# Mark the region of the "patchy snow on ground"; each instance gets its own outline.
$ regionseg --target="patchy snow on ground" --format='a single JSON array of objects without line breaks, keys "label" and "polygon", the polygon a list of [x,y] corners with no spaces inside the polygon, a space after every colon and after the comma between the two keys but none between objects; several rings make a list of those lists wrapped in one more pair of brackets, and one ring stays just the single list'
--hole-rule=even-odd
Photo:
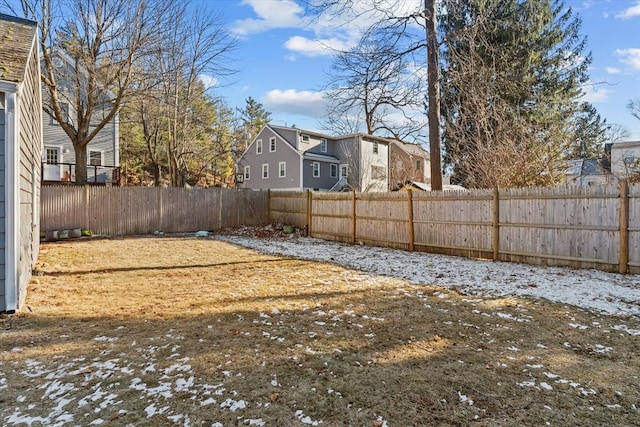
[{"label": "patchy snow on ground", "polygon": [[[334,263],[366,272],[405,279],[416,284],[427,284],[451,288],[470,295],[502,296],[522,296],[543,298],[556,302],[564,303],[611,315],[640,315],[640,275],[623,275],[592,270],[579,270],[555,267],[542,267],[522,264],[470,259],[465,258],[360,245],[350,245],[303,237],[290,238],[262,239],[244,236],[223,235],[214,238],[269,254],[275,254],[302,259]],[[631,335],[640,335],[640,331],[625,329]]]}]

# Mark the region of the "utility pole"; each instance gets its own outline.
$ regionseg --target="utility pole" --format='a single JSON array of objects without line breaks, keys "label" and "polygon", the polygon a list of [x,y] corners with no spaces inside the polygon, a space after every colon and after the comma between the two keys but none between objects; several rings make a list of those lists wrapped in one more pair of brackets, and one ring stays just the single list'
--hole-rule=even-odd
[{"label": "utility pole", "polygon": [[442,191],[442,174],[440,140],[440,97],[439,82],[438,45],[436,31],[436,21],[435,0],[425,0],[425,9],[427,49],[428,101],[428,116],[430,159],[431,189],[434,191]]}]

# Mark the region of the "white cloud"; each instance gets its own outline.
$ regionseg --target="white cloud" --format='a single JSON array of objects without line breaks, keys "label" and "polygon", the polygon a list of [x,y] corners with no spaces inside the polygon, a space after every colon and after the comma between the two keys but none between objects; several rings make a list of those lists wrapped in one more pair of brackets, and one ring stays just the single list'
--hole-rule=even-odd
[{"label": "white cloud", "polygon": [[294,36],[287,40],[285,47],[289,50],[307,56],[311,56],[330,55],[337,50],[344,51],[350,47],[349,43],[335,38],[329,39],[311,39],[300,36]]},{"label": "white cloud", "polygon": [[629,19],[633,17],[640,16],[640,0],[638,0],[635,5],[630,7],[622,12],[616,15],[616,18],[627,19]]},{"label": "white cloud", "polygon": [[199,80],[204,84],[206,90],[207,89],[213,88],[217,86],[219,82],[219,80],[214,77],[205,74],[201,74],[199,75],[198,76]]},{"label": "white cloud", "polygon": [[615,51],[616,55],[620,57],[623,62],[629,64],[635,69],[640,70],[640,48],[630,48],[628,49],[618,49]]},{"label": "white cloud", "polygon": [[277,88],[268,92],[260,101],[268,111],[275,113],[287,113],[301,115],[316,118],[321,118],[325,115],[326,107],[326,103],[323,92],[309,91],[297,91],[293,89],[281,90]]},{"label": "white cloud", "polygon": [[582,98],[583,101],[591,103],[603,103],[608,101],[609,96],[613,91],[603,88],[598,89],[593,82],[588,82],[584,87],[583,85],[584,94]]},{"label": "white cloud", "polygon": [[621,70],[615,67],[606,67],[605,69],[608,74],[618,74],[622,71]]},{"label": "white cloud", "polygon": [[233,30],[238,35],[245,35],[252,34],[279,28],[295,28],[304,26],[306,23],[303,17],[304,9],[292,0],[244,0],[241,4],[251,6],[258,18],[250,18],[236,21]]}]

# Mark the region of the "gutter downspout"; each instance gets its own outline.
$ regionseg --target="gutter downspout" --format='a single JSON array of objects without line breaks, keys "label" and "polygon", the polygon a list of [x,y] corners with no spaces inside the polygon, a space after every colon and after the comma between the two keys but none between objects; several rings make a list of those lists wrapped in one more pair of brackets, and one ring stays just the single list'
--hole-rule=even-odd
[{"label": "gutter downspout", "polygon": [[300,163],[299,167],[300,179],[300,191],[304,191],[304,156],[302,152],[301,154],[300,143],[300,131],[296,129],[296,142],[295,147],[297,152],[298,152]]},{"label": "gutter downspout", "polygon": [[17,141],[19,134],[19,112],[16,106],[20,104],[18,92],[22,89],[18,83],[15,87],[15,92],[6,92],[6,119],[5,145],[6,149],[5,156],[5,222],[6,226],[5,235],[5,309],[7,313],[14,313],[18,308],[19,273],[18,269],[19,253],[19,192],[17,188],[18,179],[18,159],[19,145]]}]

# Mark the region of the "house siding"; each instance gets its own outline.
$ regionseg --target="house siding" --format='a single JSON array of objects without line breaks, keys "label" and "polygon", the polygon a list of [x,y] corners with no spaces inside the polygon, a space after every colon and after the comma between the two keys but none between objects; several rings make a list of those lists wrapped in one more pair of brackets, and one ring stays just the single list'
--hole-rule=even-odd
[{"label": "house siding", "polygon": [[0,311],[12,312],[20,309],[26,298],[27,286],[39,252],[39,212],[40,158],[42,150],[42,108],[40,86],[40,69],[36,28],[36,23],[2,15],[0,20],[4,21],[0,29],[11,32],[14,37],[4,39],[5,45],[0,44],[0,58],[6,52],[13,56],[9,69],[13,71],[8,80],[0,81],[0,86],[3,90],[0,112],[1,180],[0,225],[0,237],[2,245],[2,266],[0,288]]},{"label": "house siding", "polygon": [[279,127],[275,126],[269,126],[268,131],[272,133],[279,135],[283,139],[287,141],[295,149],[300,149],[303,151],[309,148],[307,143],[301,143],[298,139],[298,132],[296,129]]},{"label": "house siding", "polygon": [[[330,177],[330,162],[326,162],[317,160],[311,160],[305,159],[303,162],[303,180],[305,189],[320,190],[327,190],[332,188],[338,181],[338,177],[334,178]],[[320,177],[313,177],[313,165],[316,161],[319,165],[320,169]]]},{"label": "house siding", "polygon": [[358,160],[360,156],[360,146],[356,142],[355,138],[350,137],[337,140],[335,143],[336,156],[341,160],[341,164],[346,164],[348,168],[348,175],[347,182],[352,189],[360,190],[361,186],[360,172],[361,168]]},{"label": "house siding", "polygon": [[19,189],[19,222],[20,226],[19,237],[19,255],[18,268],[19,286],[17,298],[18,302],[18,308],[23,305],[26,297],[28,283],[39,252],[39,212],[40,190],[40,158],[42,150],[42,128],[40,124],[42,120],[42,110],[40,85],[39,59],[37,46],[33,46],[28,63],[22,88],[19,108],[20,126],[19,172],[20,176]]},{"label": "house siding", "polygon": [[[99,151],[103,153],[102,158],[102,166],[119,166],[117,149],[118,143],[118,130],[117,121],[118,119],[117,114],[91,141],[87,146],[87,159],[89,159],[89,151]],[[75,163],[75,152],[71,141],[60,125],[47,114],[42,114],[43,134],[43,139],[44,147],[53,147],[60,148],[61,156],[59,160],[60,163]],[[105,182],[111,170],[106,171],[102,168],[97,168],[98,182]],[[94,170],[90,165],[87,170],[87,174],[90,181],[93,181],[94,175]],[[102,120],[102,110],[98,110],[94,115],[96,121]],[[69,166],[61,167],[60,177],[61,179],[64,172],[68,170]],[[42,161],[46,160],[45,154],[43,150],[42,157]],[[73,119],[74,112],[70,110],[70,115]],[[71,173],[73,176],[74,170],[71,166]]]},{"label": "house siding", "polygon": [[[372,140],[365,137],[360,140],[361,147],[360,164],[362,181],[360,191],[367,192],[384,192],[388,191],[389,173],[389,166],[388,162],[389,156],[389,150],[388,143]],[[373,179],[372,174],[372,167],[384,167],[386,171],[384,179]],[[378,145],[378,152],[374,153],[373,148],[376,141]]]},{"label": "house siding", "polygon": [[[626,178],[637,168],[636,162],[640,161],[640,141],[630,141],[624,142],[613,143],[611,146],[611,159],[610,157],[611,171],[615,177]],[[627,164],[624,159],[628,157],[633,159],[633,164]]]},{"label": "house siding", "polygon": [[[430,171],[430,164],[428,154],[425,152],[420,155],[407,152],[399,145],[400,143],[392,142],[389,147],[390,157],[390,190],[394,190],[401,186],[407,181],[413,181],[427,183],[431,181],[426,171]],[[420,160],[420,168],[417,169],[416,162]]]},{"label": "house siding", "polygon": [[[280,132],[276,132],[268,127],[264,127],[259,133],[238,162],[238,171],[243,172],[245,166],[250,166],[250,178],[243,183],[243,187],[256,190],[270,189],[279,190],[297,190],[302,189],[300,174],[300,154],[293,148],[291,143],[284,140]],[[286,177],[279,177],[279,162],[285,162],[286,166]],[[262,179],[262,164],[269,164],[269,177],[266,179]],[[270,153],[269,140],[269,139],[276,136],[276,151]],[[262,154],[256,154],[256,141],[262,139]],[[295,132],[289,132],[289,137],[291,133],[295,136]]]}]

